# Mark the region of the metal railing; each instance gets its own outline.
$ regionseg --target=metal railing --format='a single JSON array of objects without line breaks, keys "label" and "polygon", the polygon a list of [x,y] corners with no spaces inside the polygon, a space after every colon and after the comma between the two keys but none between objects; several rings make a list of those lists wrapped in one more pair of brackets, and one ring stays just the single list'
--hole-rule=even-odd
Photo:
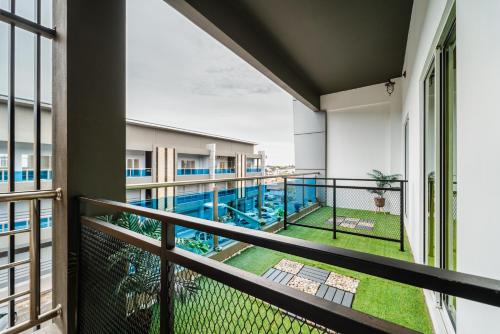
[{"label": "metal railing", "polygon": [[[29,320],[23,322],[15,325],[1,332],[1,334],[19,333],[33,327],[37,326],[46,321],[54,318],[60,314],[61,308],[59,305],[47,312],[42,314],[40,312],[40,298],[41,292],[40,279],[41,275],[40,264],[40,199],[53,199],[58,200],[63,196],[60,188],[55,190],[43,190],[22,192],[0,193],[0,203],[9,203],[21,201],[30,201],[30,216],[29,227],[18,229],[11,229],[0,233],[0,237],[8,236],[13,239],[17,234],[29,233],[29,256],[26,260],[10,261],[6,264],[0,266],[0,270],[11,270],[10,277],[14,277],[14,269],[19,266],[29,264],[29,289],[8,295],[0,300],[0,304],[10,302],[9,312],[14,312],[14,301],[19,298],[29,295],[30,304],[29,313]],[[13,240],[9,241],[13,244]]]},{"label": "metal railing", "polygon": [[225,178],[205,180],[191,180],[185,181],[163,182],[157,182],[134,184],[127,185],[126,188],[128,190],[133,190],[152,189],[172,187],[180,186],[193,185],[201,185],[222,183],[231,182],[238,182],[258,180],[271,179],[279,179],[289,177],[294,177],[316,175],[320,174],[316,172],[310,172],[308,173],[301,173],[289,174],[273,175],[259,176],[243,177]]},{"label": "metal railing", "polygon": [[[161,222],[161,241],[156,240],[109,223],[85,216],[81,217],[83,241],[82,250],[85,258],[81,268],[86,277],[100,277],[96,284],[102,283],[103,267],[97,268],[93,262],[100,258],[101,267],[108,259],[99,255],[109,247],[110,238],[119,243],[115,250],[119,251],[130,245],[140,252],[146,252],[158,257],[158,268],[149,268],[148,284],[158,280],[154,285],[158,290],[147,290],[158,295],[159,310],[159,333],[173,332],[174,327],[184,325],[175,323],[177,317],[189,322],[189,316],[185,317],[173,308],[178,290],[178,276],[188,271],[191,283],[197,277],[204,277],[234,289],[228,294],[242,293],[245,301],[250,300],[250,305],[239,311],[240,317],[253,310],[251,303],[257,299],[272,307],[278,308],[307,324],[346,333],[413,333],[414,331],[341,305],[333,304],[314,296],[308,295],[222,263],[184,251],[175,246],[175,227],[180,226],[237,240],[242,242],[309,259],[406,284],[495,306],[500,307],[500,281],[468,274],[446,270],[341,248],[332,247],[294,238],[222,224],[214,222],[108,200],[80,198],[81,204],[117,212],[125,212],[156,220]],[[81,305],[80,309],[93,315],[92,323],[83,315],[78,316],[85,323],[82,329],[103,326],[120,326],[121,322],[115,318],[111,324],[106,313],[101,317],[98,303]],[[82,279],[80,291],[106,293],[101,286],[97,287]],[[134,257],[127,256],[122,266],[132,268],[125,262],[132,261]],[[106,307],[118,307],[111,301],[105,301]],[[219,324],[206,324],[207,329]],[[155,317],[147,317],[148,321],[153,322]],[[96,332],[90,329],[81,332]],[[113,328],[118,332],[124,328]],[[203,321],[215,320],[208,317]],[[268,329],[275,325],[271,322]],[[210,289],[210,294],[217,293]],[[121,298],[127,299],[126,293]],[[91,272],[98,270],[99,274]]]},{"label": "metal railing", "polygon": [[[404,251],[405,236],[404,205],[405,198],[404,187],[406,180],[398,180],[391,182],[385,187],[377,187],[374,179],[334,178],[317,177],[313,178],[292,176],[285,179],[284,187],[285,213],[284,227],[292,225],[332,232],[333,238],[337,239],[337,233],[341,233],[400,243],[400,250]],[[301,208],[307,207],[307,200],[315,197],[315,202],[319,202],[323,206],[331,208],[331,220],[306,224],[290,219],[290,214]],[[296,205],[297,209],[289,203]]]}]

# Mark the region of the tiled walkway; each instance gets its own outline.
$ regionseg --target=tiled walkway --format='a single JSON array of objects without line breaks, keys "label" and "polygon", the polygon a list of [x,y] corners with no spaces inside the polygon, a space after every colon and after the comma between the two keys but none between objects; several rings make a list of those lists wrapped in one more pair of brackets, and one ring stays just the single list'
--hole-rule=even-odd
[{"label": "tiled walkway", "polygon": [[[338,304],[341,304],[347,307],[352,307],[356,289],[359,281],[349,277],[336,274],[325,270],[310,266],[304,265],[288,260],[283,260],[275,266],[264,273],[263,277],[271,280],[277,283],[288,286]],[[331,286],[334,284],[338,286]]]}]

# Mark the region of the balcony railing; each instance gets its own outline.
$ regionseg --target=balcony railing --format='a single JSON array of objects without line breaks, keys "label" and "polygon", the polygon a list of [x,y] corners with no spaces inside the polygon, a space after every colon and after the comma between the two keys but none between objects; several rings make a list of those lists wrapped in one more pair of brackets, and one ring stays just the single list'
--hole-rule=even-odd
[{"label": "balcony railing", "polygon": [[259,167],[248,167],[247,169],[246,167],[246,172],[249,173],[259,173],[263,170]]},{"label": "balcony railing", "polygon": [[[28,170],[15,171],[15,181],[17,182],[21,182],[34,181],[34,170],[32,169],[26,169]],[[46,169],[42,169],[40,172],[40,179],[43,180],[52,180],[52,170]],[[0,172],[0,182],[7,182],[8,180],[8,170],[6,169],[1,169]]]},{"label": "balcony railing", "polygon": [[146,168],[142,169],[126,169],[126,177],[146,177],[151,176],[151,168]]},{"label": "balcony railing", "polygon": [[188,175],[207,175],[210,173],[209,169],[199,168],[179,168],[181,169],[177,169],[177,175],[181,176]]},{"label": "balcony railing", "polygon": [[[0,203],[8,203],[9,207],[13,202],[29,201],[30,210],[29,219],[29,223],[21,226],[13,226],[1,229],[0,236],[9,238],[9,254],[13,254],[9,258],[6,264],[0,265],[0,271],[7,270],[9,279],[9,287],[7,295],[0,299],[0,305],[8,303],[9,314],[6,323],[10,323],[12,326],[1,333],[19,333],[52,319],[60,315],[61,309],[60,305],[44,313],[41,313],[41,270],[40,239],[42,223],[40,217],[40,199],[59,199],[61,196],[61,189],[56,190],[44,190],[25,192],[13,192],[0,194]],[[16,261],[14,255],[16,253],[15,236],[20,236],[23,234],[29,234],[29,253],[26,259]],[[27,265],[29,266],[29,284],[28,288],[20,291],[15,291],[18,287],[15,283],[15,270]],[[29,300],[29,308],[25,308],[22,304],[16,305],[26,297],[29,297],[23,303]],[[28,320],[19,323],[15,323],[15,312],[19,318],[28,318]]]},{"label": "balcony railing", "polygon": [[415,333],[415,331],[361,312],[285,286],[217,261],[182,250],[175,245],[175,227],[180,226],[236,240],[253,245],[413,286],[500,307],[500,281],[350,250],[323,245],[308,241],[228,225],[107,200],[80,198],[86,209],[93,206],[113,212],[124,212],[160,222],[161,241],[131,231],[108,222],[85,216],[81,217],[80,304],[78,319],[81,333],[95,333],[106,327],[107,332],[162,333],[185,332],[297,332],[308,331],[352,333]]},{"label": "balcony railing", "polygon": [[235,172],[235,168],[217,168],[219,169],[215,169],[215,174],[234,174]]}]

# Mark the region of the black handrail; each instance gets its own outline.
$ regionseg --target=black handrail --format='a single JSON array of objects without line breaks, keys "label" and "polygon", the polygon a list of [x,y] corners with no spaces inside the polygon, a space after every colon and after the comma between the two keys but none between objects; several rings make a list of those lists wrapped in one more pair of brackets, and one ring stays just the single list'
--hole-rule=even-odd
[{"label": "black handrail", "polygon": [[475,301],[495,306],[500,307],[500,281],[479,276],[432,267],[361,252],[319,244],[308,241],[265,232],[238,227],[178,214],[161,211],[103,199],[92,199],[83,197],[79,199],[84,203],[119,211],[124,211],[176,225],[222,236],[243,242],[333,265],[375,276]]},{"label": "black handrail", "polygon": [[[346,333],[418,333],[413,330],[404,327],[375,317],[339,304],[332,303],[316,296],[306,294],[290,287],[279,284],[245,271],[200,255],[194,254],[176,247],[169,249],[162,248],[160,243],[156,240],[108,223],[84,216],[81,220],[82,225],[109,235],[117,239],[162,257],[162,261],[168,261],[174,263],[247,294],[322,326]],[[160,321],[167,317],[166,313],[162,311]],[[160,295],[160,300],[169,298]]]}]

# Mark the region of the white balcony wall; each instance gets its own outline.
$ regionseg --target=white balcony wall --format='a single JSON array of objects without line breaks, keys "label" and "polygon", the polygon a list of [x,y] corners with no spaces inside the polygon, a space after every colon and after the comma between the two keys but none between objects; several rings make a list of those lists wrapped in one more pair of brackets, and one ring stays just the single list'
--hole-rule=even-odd
[{"label": "white balcony wall", "polygon": [[178,154],[177,159],[177,167],[178,169],[182,169],[182,160],[190,160],[195,161],[195,169],[208,169],[209,167],[209,161],[208,156],[203,156],[191,154]]},{"label": "white balcony wall", "polygon": [[[500,114],[498,110],[498,88],[500,84],[500,45],[497,40],[500,33],[500,22],[497,17],[500,12],[500,2],[496,0],[456,0],[457,42],[457,127],[458,184],[457,239],[457,270],[477,275],[500,279],[500,262],[494,254],[500,254],[500,244],[498,240],[500,229],[494,209],[500,201],[500,189],[497,185],[496,176],[500,166],[500,158],[498,153]],[[423,254],[423,147],[423,77],[433,57],[433,54],[454,1],[434,0],[426,2],[414,2],[414,6],[405,59],[407,78],[403,80],[403,114],[410,119],[410,155],[409,216],[411,224],[407,227],[415,259],[421,263]],[[456,333],[500,333],[500,309],[464,300],[458,298]],[[434,307],[432,297],[427,295],[428,303],[437,333],[454,333],[444,311],[440,312]]]},{"label": "white balcony wall", "polygon": [[324,177],[326,168],[325,159],[325,138],[326,134],[325,113],[321,112],[315,112],[297,100],[293,100],[294,127],[295,159],[295,168],[297,173],[306,172],[320,172]]}]

